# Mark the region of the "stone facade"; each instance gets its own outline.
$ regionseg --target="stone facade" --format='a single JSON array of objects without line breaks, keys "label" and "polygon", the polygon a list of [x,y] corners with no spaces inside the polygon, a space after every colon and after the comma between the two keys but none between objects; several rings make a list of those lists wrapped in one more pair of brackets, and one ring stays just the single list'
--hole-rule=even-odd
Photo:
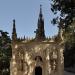
[{"label": "stone facade", "polygon": [[61,31],[59,34],[60,38],[59,36],[57,40],[56,40],[53,38],[46,38],[44,30],[44,20],[42,18],[42,10],[40,6],[40,12],[38,24],[38,27],[36,31],[36,37],[32,39],[26,39],[24,36],[24,39],[18,39],[17,37],[15,25],[15,20],[13,21],[13,25],[12,40],[12,57],[10,63],[10,75],[63,75],[63,70],[64,69],[63,65],[64,67],[63,62],[64,62],[63,53],[64,46],[62,38]]}]

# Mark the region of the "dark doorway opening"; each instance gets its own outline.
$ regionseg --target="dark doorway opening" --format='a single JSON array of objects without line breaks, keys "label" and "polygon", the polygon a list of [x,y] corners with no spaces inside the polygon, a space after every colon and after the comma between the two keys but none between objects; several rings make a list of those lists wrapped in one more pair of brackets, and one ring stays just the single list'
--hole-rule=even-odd
[{"label": "dark doorway opening", "polygon": [[35,70],[35,75],[42,75],[42,68],[40,67],[36,67]]}]

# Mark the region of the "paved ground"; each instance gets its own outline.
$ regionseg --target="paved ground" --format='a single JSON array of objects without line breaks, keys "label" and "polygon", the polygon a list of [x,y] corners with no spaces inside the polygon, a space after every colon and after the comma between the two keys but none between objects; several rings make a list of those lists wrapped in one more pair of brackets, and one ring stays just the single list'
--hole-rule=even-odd
[{"label": "paved ground", "polygon": [[64,75],[75,75],[75,73],[72,73],[64,71]]}]

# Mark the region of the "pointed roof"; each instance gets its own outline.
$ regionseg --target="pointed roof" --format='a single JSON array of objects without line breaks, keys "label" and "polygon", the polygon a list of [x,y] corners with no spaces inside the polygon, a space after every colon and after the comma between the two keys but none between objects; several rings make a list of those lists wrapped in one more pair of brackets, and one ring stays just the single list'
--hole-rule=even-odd
[{"label": "pointed roof", "polygon": [[15,19],[13,19],[13,27],[12,36],[12,40],[14,40],[14,42],[17,38],[16,27],[15,23]]},{"label": "pointed roof", "polygon": [[42,11],[42,5],[40,5],[40,11],[38,20],[37,27],[36,32],[35,30],[36,36],[36,40],[40,41],[41,39],[41,41],[45,39],[45,34],[44,25],[44,21]]},{"label": "pointed roof", "polygon": [[39,18],[43,19],[41,18],[43,17],[42,10],[42,5],[40,5],[40,9]]},{"label": "pointed roof", "polygon": [[15,19],[13,19],[13,33],[16,33],[16,28],[15,23]]}]

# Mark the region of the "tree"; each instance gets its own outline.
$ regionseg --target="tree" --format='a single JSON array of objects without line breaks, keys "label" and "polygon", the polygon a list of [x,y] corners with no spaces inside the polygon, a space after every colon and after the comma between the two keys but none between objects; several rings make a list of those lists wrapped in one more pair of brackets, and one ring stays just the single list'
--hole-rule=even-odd
[{"label": "tree", "polygon": [[2,32],[4,31],[0,30],[0,69],[1,73],[0,71],[1,74],[0,75],[9,75],[9,69],[10,65],[11,51],[11,41],[10,37],[9,37],[7,32]]},{"label": "tree", "polygon": [[[65,42],[64,56],[64,66],[66,67],[73,66],[75,62],[74,56],[75,57],[74,55],[75,53],[74,49],[75,51],[75,46],[74,48],[75,44],[75,0],[50,0],[52,1],[51,5],[51,9],[55,15],[56,14],[57,14],[59,10],[60,14],[59,15],[61,16],[57,16],[57,17],[53,19],[52,23],[55,24],[61,25],[59,24],[62,19],[63,25],[64,26],[62,26],[64,30],[64,42],[65,40],[64,44]],[[68,60],[68,64],[67,62]]]},{"label": "tree", "polygon": [[[52,0],[51,7],[51,9],[55,15],[57,12],[58,11],[62,12],[61,13],[59,18],[60,20],[60,17],[63,18],[63,21],[66,29],[67,28],[69,24],[70,25],[73,21],[75,17],[75,0]],[[54,18],[53,21],[55,24],[57,20],[57,18]]]}]

